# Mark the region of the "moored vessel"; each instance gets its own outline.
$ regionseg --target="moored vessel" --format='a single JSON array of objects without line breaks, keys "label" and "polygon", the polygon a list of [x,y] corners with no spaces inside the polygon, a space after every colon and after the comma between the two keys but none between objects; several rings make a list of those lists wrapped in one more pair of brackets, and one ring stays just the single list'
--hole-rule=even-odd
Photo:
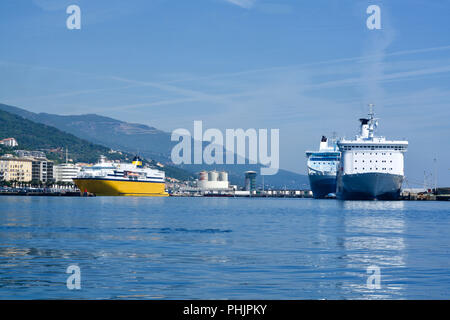
[{"label": "moored vessel", "polygon": [[73,180],[82,193],[90,193],[99,196],[169,196],[165,189],[165,172],[147,167],[144,167],[140,158],[136,156],[131,163],[119,163],[109,162],[102,156],[97,164],[83,168]]},{"label": "moored vessel", "polygon": [[341,160],[337,176],[337,198],[345,200],[395,200],[399,198],[404,177],[404,154],[407,150],[408,145],[408,141],[400,140],[388,140],[384,137],[374,135],[374,131],[378,125],[378,120],[374,118],[373,105],[370,105],[369,118],[360,118],[360,134],[351,140],[342,139],[337,142],[338,147],[341,152]]},{"label": "moored vessel", "polygon": [[337,149],[336,145],[333,140],[331,147],[328,143],[328,139],[323,135],[320,144],[319,151],[306,151],[308,175],[311,189],[313,193],[313,197],[317,199],[335,196],[336,188],[336,177],[337,169],[340,159],[340,153]]}]

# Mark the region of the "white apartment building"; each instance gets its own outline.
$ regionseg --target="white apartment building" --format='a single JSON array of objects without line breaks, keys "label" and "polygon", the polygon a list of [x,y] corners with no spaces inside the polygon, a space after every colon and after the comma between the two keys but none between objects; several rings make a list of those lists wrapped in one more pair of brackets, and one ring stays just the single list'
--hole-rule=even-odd
[{"label": "white apartment building", "polygon": [[56,182],[68,182],[73,183],[72,178],[75,178],[80,170],[81,170],[81,167],[74,164],[69,163],[65,163],[63,164],[55,165],[53,169],[54,171],[54,177]]}]

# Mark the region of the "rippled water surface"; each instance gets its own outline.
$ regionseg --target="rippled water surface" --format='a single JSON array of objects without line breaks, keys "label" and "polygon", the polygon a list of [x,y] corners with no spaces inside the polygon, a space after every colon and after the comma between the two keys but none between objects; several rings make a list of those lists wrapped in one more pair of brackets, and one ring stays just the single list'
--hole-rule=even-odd
[{"label": "rippled water surface", "polygon": [[[446,202],[344,202],[332,200],[293,199],[177,198],[150,198],[106,197],[84,198],[42,197],[4,197],[0,198],[0,299],[7,299],[214,299],[450,299],[450,204]],[[67,276],[66,270],[69,265],[79,265],[81,272],[81,290],[69,290],[66,285]],[[380,267],[381,281],[379,289],[368,289],[368,266]]]}]

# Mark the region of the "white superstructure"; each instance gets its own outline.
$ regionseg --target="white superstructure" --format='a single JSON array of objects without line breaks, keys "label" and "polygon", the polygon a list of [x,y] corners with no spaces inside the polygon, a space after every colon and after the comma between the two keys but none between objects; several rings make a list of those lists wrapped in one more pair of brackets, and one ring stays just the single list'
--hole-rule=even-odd
[{"label": "white superstructure", "polygon": [[91,179],[89,178],[100,179],[98,178],[114,181],[133,181],[154,182],[165,183],[165,172],[151,168],[147,168],[142,165],[142,160],[137,157],[136,156],[132,163],[120,163],[108,162],[104,156],[101,156],[99,162],[95,165],[83,167],[77,174],[77,179]]},{"label": "white superstructure", "polygon": [[389,198],[397,198],[399,194],[404,175],[404,154],[407,150],[408,145],[408,141],[398,140],[388,140],[384,137],[375,136],[374,132],[378,124],[377,120],[374,116],[372,105],[370,107],[369,118],[364,118],[360,119],[361,124],[360,133],[353,140],[341,139],[338,143],[339,150],[341,151],[341,160],[338,174],[337,189],[338,197],[343,198]]},{"label": "white superstructure", "polygon": [[55,165],[53,169],[54,178],[56,182],[61,182],[72,183],[73,181],[72,179],[77,177],[78,174],[81,169],[81,167],[74,164],[68,163],[62,163],[64,164]]},{"label": "white superstructure", "polygon": [[328,139],[323,135],[320,144],[319,151],[306,151],[308,175],[336,175],[338,164],[340,160],[340,153],[335,142],[330,145],[328,143]]}]

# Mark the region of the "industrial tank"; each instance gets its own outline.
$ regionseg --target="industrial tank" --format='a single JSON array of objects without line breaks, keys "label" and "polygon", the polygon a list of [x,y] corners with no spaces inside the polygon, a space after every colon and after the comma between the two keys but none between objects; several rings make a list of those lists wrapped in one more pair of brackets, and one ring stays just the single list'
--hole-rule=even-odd
[{"label": "industrial tank", "polygon": [[221,171],[219,174],[219,181],[228,181],[228,173],[224,171]]},{"label": "industrial tank", "polygon": [[208,174],[209,181],[218,181],[218,172],[216,171],[210,171]]},{"label": "industrial tank", "polygon": [[201,171],[199,174],[199,180],[202,181],[208,181],[208,172],[204,171]]}]

